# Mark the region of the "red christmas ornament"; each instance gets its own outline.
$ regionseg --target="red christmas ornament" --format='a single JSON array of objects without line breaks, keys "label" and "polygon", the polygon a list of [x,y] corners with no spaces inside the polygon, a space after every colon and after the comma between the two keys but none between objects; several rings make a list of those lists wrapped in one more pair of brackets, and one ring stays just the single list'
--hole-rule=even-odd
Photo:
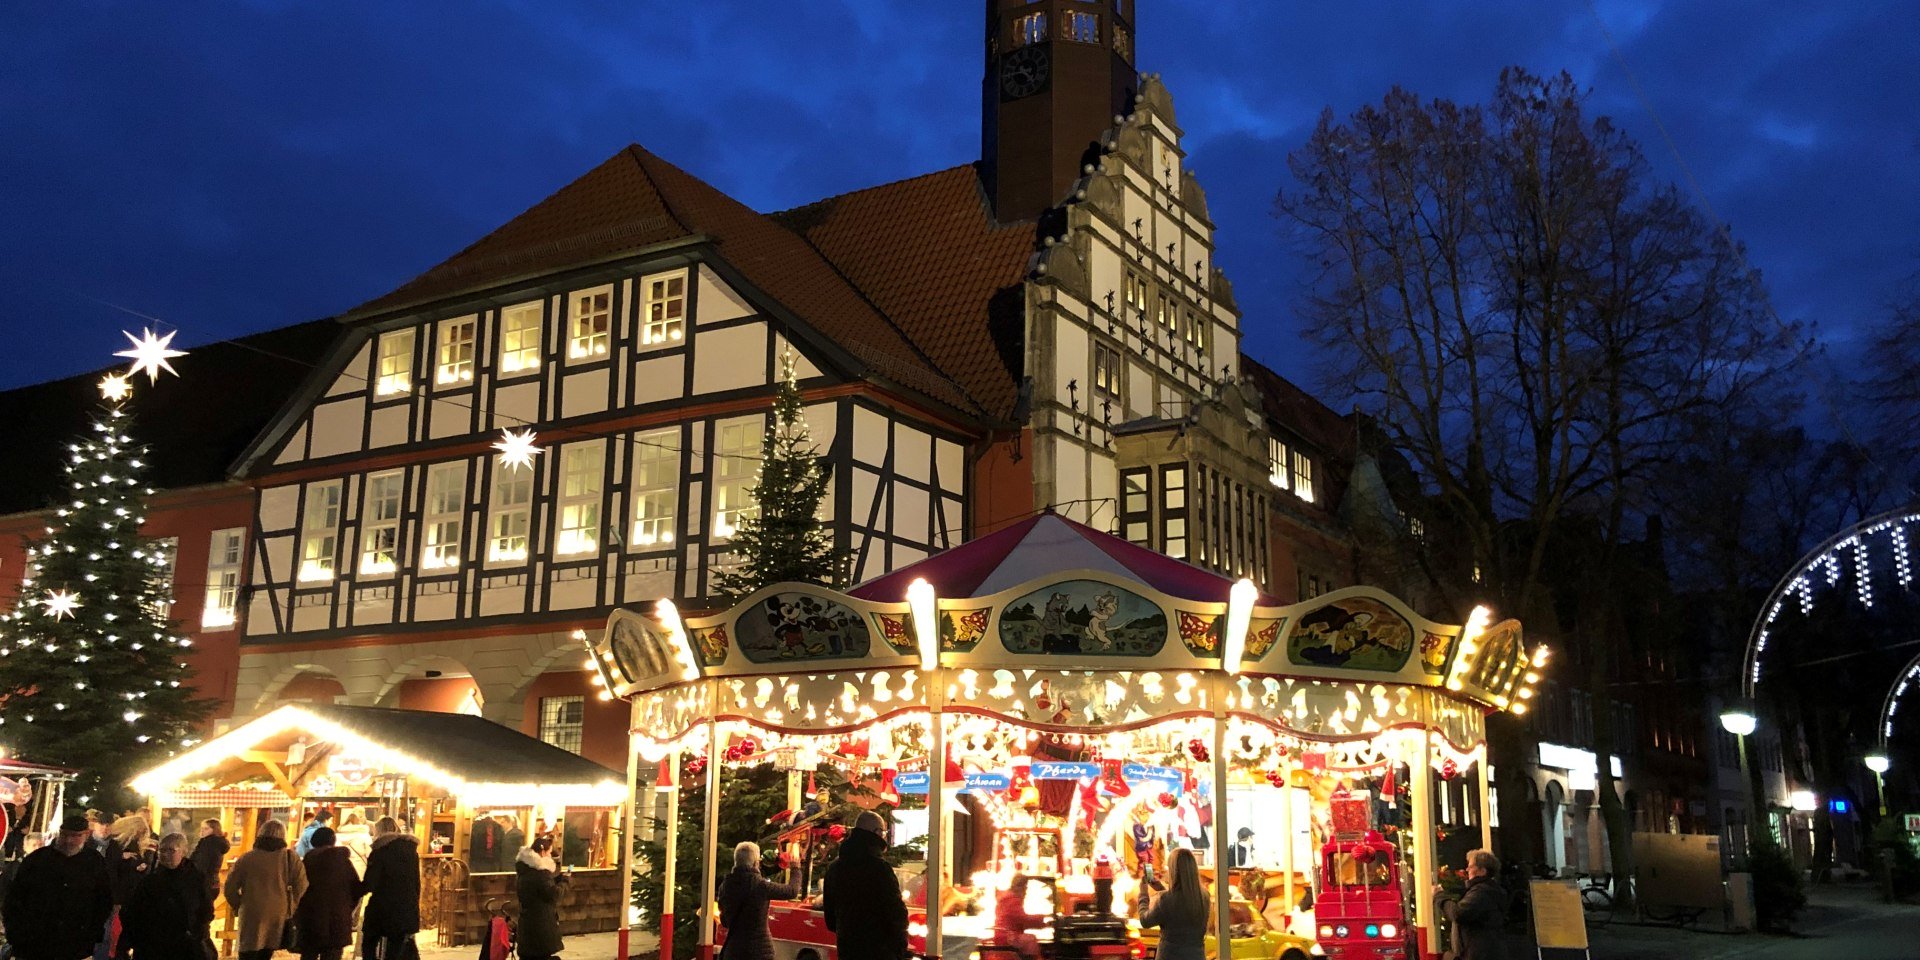
[{"label": "red christmas ornament", "polygon": [[1444,842],[1447,838],[1447,833],[1443,830],[1438,830],[1436,833],[1436,840]]},{"label": "red christmas ornament", "polygon": [[1266,772],[1265,777],[1268,783],[1277,788],[1287,786],[1287,774],[1282,770],[1275,769]]},{"label": "red christmas ornament", "polygon": [[1371,863],[1375,858],[1375,848],[1369,844],[1357,844],[1352,848],[1351,855],[1353,860],[1359,863]]},{"label": "red christmas ornament", "polygon": [[833,841],[839,841],[846,835],[846,829],[844,825],[840,824],[833,824],[828,828],[827,833],[828,838]]},{"label": "red christmas ornament", "polygon": [[704,755],[694,755],[685,762],[687,776],[699,776],[705,769],[708,761]]},{"label": "red christmas ornament", "polygon": [[1196,762],[1208,762],[1210,753],[1204,742],[1198,738],[1193,738],[1187,745],[1189,753]]},{"label": "red christmas ornament", "polygon": [[1449,758],[1443,761],[1439,772],[1442,779],[1450,781],[1458,776],[1460,771],[1456,762],[1453,759]]},{"label": "red christmas ornament", "polygon": [[1172,792],[1163,792],[1158,795],[1158,801],[1161,807],[1168,809],[1172,809],[1176,807],[1178,802],[1177,798]]},{"label": "red christmas ornament", "polygon": [[742,759],[753,755],[759,752],[759,746],[756,740],[752,738],[743,738],[738,745],[739,752]]}]

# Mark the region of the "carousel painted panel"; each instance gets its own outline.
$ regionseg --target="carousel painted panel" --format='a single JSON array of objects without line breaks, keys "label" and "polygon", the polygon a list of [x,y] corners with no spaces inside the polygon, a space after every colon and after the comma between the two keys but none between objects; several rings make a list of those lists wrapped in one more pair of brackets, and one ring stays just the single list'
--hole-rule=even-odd
[{"label": "carousel painted panel", "polygon": [[1005,665],[1034,668],[1118,671],[1217,669],[1227,605],[1182,600],[1101,570],[1070,570],[1031,580],[988,596],[942,599],[939,604],[943,664],[950,668],[990,669]]},{"label": "carousel painted panel", "polygon": [[1217,688],[1207,674],[1194,671],[1133,670],[1067,671],[1014,668],[967,667],[949,670],[946,702],[949,709],[967,710],[1031,725],[1061,728],[1094,728],[1133,725],[1182,714],[1211,713]]},{"label": "carousel painted panel", "polygon": [[854,669],[890,663],[911,664],[915,653],[906,603],[872,603],[812,584],[784,583],[763,588],[716,616],[690,618],[687,631],[707,676],[758,674],[798,669]]}]

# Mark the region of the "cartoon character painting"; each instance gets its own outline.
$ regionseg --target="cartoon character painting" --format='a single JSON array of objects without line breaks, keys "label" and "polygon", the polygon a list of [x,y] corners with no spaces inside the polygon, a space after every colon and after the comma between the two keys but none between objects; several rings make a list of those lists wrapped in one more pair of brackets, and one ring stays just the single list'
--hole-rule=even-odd
[{"label": "cartoon character painting", "polygon": [[870,632],[862,618],[841,603],[808,593],[792,592],[775,594],[741,615],[736,622],[735,631],[740,650],[754,663],[783,661],[864,657],[869,652]]},{"label": "cartoon character painting", "polygon": [[1289,637],[1288,658],[1296,665],[1338,667],[1363,670],[1398,671],[1408,662],[1414,645],[1412,627],[1406,618],[1380,601],[1362,595],[1334,601],[1301,617],[1298,626]]},{"label": "cartoon character painting", "polygon": [[1147,656],[1158,653],[1169,635],[1167,613],[1155,603],[1123,588],[1088,580],[1073,580],[1048,586],[1011,602],[1002,610],[998,625],[1002,643],[1009,652],[1023,654],[1050,654],[1054,653]]}]

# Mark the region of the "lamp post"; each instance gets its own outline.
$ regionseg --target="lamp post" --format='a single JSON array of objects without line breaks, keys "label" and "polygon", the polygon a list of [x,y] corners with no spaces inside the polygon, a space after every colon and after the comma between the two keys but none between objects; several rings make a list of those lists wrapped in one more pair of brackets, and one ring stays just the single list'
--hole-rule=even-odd
[{"label": "lamp post", "polygon": [[1746,855],[1751,856],[1755,827],[1764,828],[1764,813],[1760,806],[1760,792],[1756,784],[1758,777],[1750,756],[1748,737],[1757,729],[1757,718],[1748,705],[1737,703],[1728,706],[1720,715],[1721,724],[1726,731],[1736,736],[1741,774],[1747,801],[1748,819],[1745,841]]},{"label": "lamp post", "polygon": [[1884,774],[1890,767],[1889,757],[1882,751],[1876,751],[1866,755],[1863,759],[1865,766],[1875,775],[1876,785],[1876,794],[1879,817],[1885,818],[1887,814],[1887,809],[1884,792]]}]

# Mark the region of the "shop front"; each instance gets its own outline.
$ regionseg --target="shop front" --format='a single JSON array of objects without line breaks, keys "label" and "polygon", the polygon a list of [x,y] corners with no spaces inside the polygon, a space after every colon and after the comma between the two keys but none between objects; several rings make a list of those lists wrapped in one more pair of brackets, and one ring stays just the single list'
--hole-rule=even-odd
[{"label": "shop front", "polygon": [[[769,586],[716,616],[682,618],[671,603],[615,614],[592,652],[610,691],[633,702],[635,759],[705,776],[705,863],[713,864],[722,767],[770,764],[788,771],[796,801],[768,825],[772,858],[807,895],[775,910],[782,960],[832,960],[831,943],[817,921],[818,878],[851,806],[885,813],[896,843],[913,851],[905,865],[915,951],[931,957],[999,954],[1005,959],[1151,952],[1153,932],[1137,928],[1140,891],[1166,883],[1175,851],[1193,850],[1213,899],[1211,935],[1227,930],[1233,958],[1437,956],[1442,943],[1436,904],[1422,893],[1462,869],[1467,849],[1488,844],[1484,720],[1491,710],[1525,711],[1544,651],[1523,651],[1518,623],[1490,625],[1484,610],[1463,626],[1429,622],[1381,591],[1355,587],[1289,606],[1260,595],[1250,582],[1231,580],[1047,514],[841,593],[803,583]],[[684,883],[698,875],[711,904],[715,872],[690,864]],[[717,932],[703,921],[700,943],[710,951]]]},{"label": "shop front", "polygon": [[[563,933],[613,930],[621,920],[619,868],[625,786],[617,773],[505,726],[472,715],[340,705],[289,704],[249,721],[135,778],[133,786],[148,799],[155,827],[194,835],[193,823],[218,817],[234,845],[229,861],[251,848],[262,824],[279,819],[293,835],[320,810],[329,813],[340,844],[349,848],[362,866],[378,819],[389,815],[422,842],[422,919],[443,945],[478,942],[488,919],[487,902],[510,903],[514,896],[514,861],[519,849],[543,834],[552,837],[559,863],[575,875]],[[223,907],[214,929],[225,954],[232,949],[232,925]]]}]

